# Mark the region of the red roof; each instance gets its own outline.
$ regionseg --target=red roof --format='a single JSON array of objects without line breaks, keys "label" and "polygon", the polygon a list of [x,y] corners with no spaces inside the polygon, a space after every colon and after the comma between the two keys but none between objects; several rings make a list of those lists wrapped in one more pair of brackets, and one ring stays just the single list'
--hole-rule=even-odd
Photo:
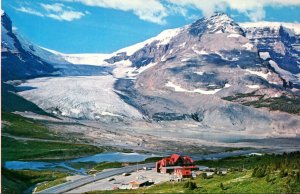
[{"label": "red roof", "polygon": [[188,156],[184,156],[184,157],[177,154],[173,154],[169,157],[164,158],[157,162],[161,167],[170,166],[180,165],[182,166],[193,165],[194,163],[194,161]]},{"label": "red roof", "polygon": [[174,161],[172,162],[176,162],[180,157],[180,155],[176,154],[172,154],[170,158]]}]

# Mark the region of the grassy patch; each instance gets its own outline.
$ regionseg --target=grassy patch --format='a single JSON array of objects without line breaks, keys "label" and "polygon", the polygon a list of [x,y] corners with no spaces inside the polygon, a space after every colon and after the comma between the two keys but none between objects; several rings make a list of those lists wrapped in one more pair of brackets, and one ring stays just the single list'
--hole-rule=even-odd
[{"label": "grassy patch", "polygon": [[291,169],[300,169],[300,152],[292,152],[292,153],[280,155],[272,154],[268,154],[261,156],[242,156],[230,157],[217,160],[208,160],[196,161],[196,164],[216,168],[238,168],[253,169],[257,166],[261,166],[266,165],[272,166],[272,168],[277,170],[279,168],[285,166],[290,166]]},{"label": "grassy patch", "polygon": [[119,168],[123,167],[122,163],[118,162],[104,162],[97,164],[94,168],[95,170],[100,171],[104,170],[105,169],[115,168]]},{"label": "grassy patch", "polygon": [[82,168],[86,169],[87,171],[93,168],[94,168],[95,164],[96,165],[98,164],[94,162],[72,162],[67,165],[69,165],[73,168],[77,169],[78,170]]},{"label": "grassy patch", "polygon": [[31,138],[50,139],[58,139],[58,138],[42,124],[32,119],[22,117],[22,116],[15,114],[6,112],[2,112],[1,114],[3,126],[2,129],[2,133],[6,133],[15,136]]},{"label": "grassy patch", "polygon": [[[74,158],[103,152],[104,150],[101,148],[85,144],[81,144],[64,142],[62,137],[58,137],[45,126],[39,122],[32,119],[25,118],[21,116],[12,113],[2,112],[2,133],[4,133],[18,137],[27,138],[33,138],[33,139],[24,140],[20,139],[14,139],[10,137],[1,136],[2,140],[1,147],[2,145],[2,161],[15,160],[54,160]],[[44,141],[35,140],[34,138],[42,139]]]},{"label": "grassy patch", "polygon": [[89,162],[79,162],[75,163],[70,163],[70,166],[76,169],[80,169],[83,168],[87,171],[91,170],[92,169],[97,171],[98,172],[105,170],[105,169],[118,168],[124,167],[124,164],[120,162],[103,162],[99,163]]},{"label": "grassy patch", "polygon": [[140,163],[148,163],[157,162],[157,161],[162,159],[164,157],[151,157],[144,160],[146,161],[142,162]]},{"label": "grassy patch", "polygon": [[90,155],[102,152],[103,149],[94,146],[83,144],[64,143],[54,142],[48,142],[28,141],[24,141],[16,140],[12,138],[2,136],[2,161],[21,160],[58,160],[74,158],[82,156]]},{"label": "grassy patch", "polygon": [[38,185],[36,189],[36,193],[37,192],[44,190],[48,188],[50,188],[57,185],[67,182],[66,178],[64,177],[65,178],[60,178],[55,180],[44,182]]},{"label": "grassy patch", "polygon": [[67,174],[62,173],[58,172],[44,171],[19,170],[8,170],[2,167],[1,171],[1,175],[2,181],[1,186],[2,184],[2,189],[1,193],[13,194],[14,193],[21,193],[30,187],[40,182],[47,181],[55,180],[56,179],[60,179],[67,176]]}]

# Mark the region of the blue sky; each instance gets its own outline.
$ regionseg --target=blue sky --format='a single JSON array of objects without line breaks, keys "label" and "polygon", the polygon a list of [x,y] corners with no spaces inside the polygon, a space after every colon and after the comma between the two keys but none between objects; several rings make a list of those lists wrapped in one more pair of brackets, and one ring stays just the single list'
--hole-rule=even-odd
[{"label": "blue sky", "polygon": [[234,18],[237,22],[260,21],[300,22],[300,0],[194,0],[2,0],[2,8],[11,18],[14,26],[18,33],[30,41],[40,46],[66,53],[109,53],[141,41],[156,35],[164,29],[179,27],[190,23],[204,16],[209,16],[215,11],[222,11]]}]

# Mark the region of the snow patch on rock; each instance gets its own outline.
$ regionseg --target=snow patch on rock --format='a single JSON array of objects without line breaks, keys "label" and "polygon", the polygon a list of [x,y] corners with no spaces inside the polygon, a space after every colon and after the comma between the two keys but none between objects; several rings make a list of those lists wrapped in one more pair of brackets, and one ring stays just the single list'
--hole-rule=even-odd
[{"label": "snow patch on rock", "polygon": [[258,85],[246,85],[246,87],[253,89],[259,89],[261,87]]},{"label": "snow patch on rock", "polygon": [[180,92],[197,93],[207,95],[212,95],[220,91],[224,88],[227,88],[231,86],[231,85],[227,83],[223,88],[221,88],[210,90],[198,89],[200,88],[196,89],[192,90],[193,91],[187,90],[185,89],[180,86],[173,83],[169,81],[168,81],[166,85],[164,86],[169,87],[170,87],[174,89],[174,91],[179,92]]},{"label": "snow patch on rock", "polygon": [[246,70],[247,72],[251,74],[259,76],[267,80],[267,77],[270,75],[272,74],[270,72],[266,73],[264,73],[260,71],[255,71],[247,69]]},{"label": "snow patch on rock", "polygon": [[259,52],[259,55],[261,59],[266,60],[270,58],[271,58],[269,52]]},{"label": "snow patch on rock", "polygon": [[231,38],[238,38],[242,36],[239,34],[231,34],[226,37]]},{"label": "snow patch on rock", "polygon": [[196,54],[203,55],[208,55],[208,53],[204,50],[199,50],[201,51],[194,49],[193,50]]},{"label": "snow patch on rock", "polygon": [[248,50],[252,50],[254,47],[254,45],[250,43],[247,43],[241,46],[245,48]]},{"label": "snow patch on rock", "polygon": [[206,72],[200,71],[196,71],[198,72],[193,72],[199,75],[202,75]]}]

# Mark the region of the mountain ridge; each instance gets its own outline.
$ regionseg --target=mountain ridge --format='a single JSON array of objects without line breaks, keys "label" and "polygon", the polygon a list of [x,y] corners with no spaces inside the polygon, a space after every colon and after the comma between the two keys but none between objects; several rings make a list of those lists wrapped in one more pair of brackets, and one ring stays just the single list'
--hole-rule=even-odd
[{"label": "mountain ridge", "polygon": [[52,65],[45,62],[39,57],[27,51],[23,48],[21,43],[12,30],[12,23],[10,19],[4,11],[1,16],[1,20],[2,28],[1,26],[2,42],[1,47],[2,59],[1,57],[2,63],[2,80],[30,78],[42,76],[50,75],[56,71]]},{"label": "mountain ridge", "polygon": [[[262,41],[266,40],[265,45],[267,49],[261,50],[262,46],[256,42],[259,40],[249,28],[243,28],[227,15],[217,13],[211,17],[203,18],[181,28],[164,31],[157,36],[138,44],[128,47],[107,55],[91,54],[73,55],[51,52],[63,61],[60,66],[55,66],[59,72],[55,78],[42,78],[29,80],[19,86],[19,94],[38,105],[45,110],[60,116],[109,123],[131,123],[136,121],[149,123],[154,122],[162,123],[162,125],[172,125],[172,122],[195,122],[199,131],[205,129],[242,131],[246,134],[282,135],[284,131],[291,135],[299,135],[300,117],[281,112],[271,112],[265,108],[256,108],[252,106],[247,106],[240,102],[223,100],[224,98],[242,94],[247,96],[243,100],[249,103],[263,95],[262,100],[272,99],[282,96],[293,97],[298,95],[297,80],[297,75],[278,60],[276,53],[274,60],[271,52],[280,53],[283,47],[273,47],[275,41],[280,40],[292,57],[297,52],[297,46],[289,45],[289,41],[293,44],[299,43],[299,37],[283,29],[283,33],[276,34],[272,32],[275,38],[263,37]],[[292,58],[294,66],[298,64],[297,57]],[[33,88],[28,90],[20,90],[23,87]],[[284,69],[291,74],[282,73]],[[57,87],[62,92],[56,93]],[[257,29],[270,33],[264,29]]]}]

